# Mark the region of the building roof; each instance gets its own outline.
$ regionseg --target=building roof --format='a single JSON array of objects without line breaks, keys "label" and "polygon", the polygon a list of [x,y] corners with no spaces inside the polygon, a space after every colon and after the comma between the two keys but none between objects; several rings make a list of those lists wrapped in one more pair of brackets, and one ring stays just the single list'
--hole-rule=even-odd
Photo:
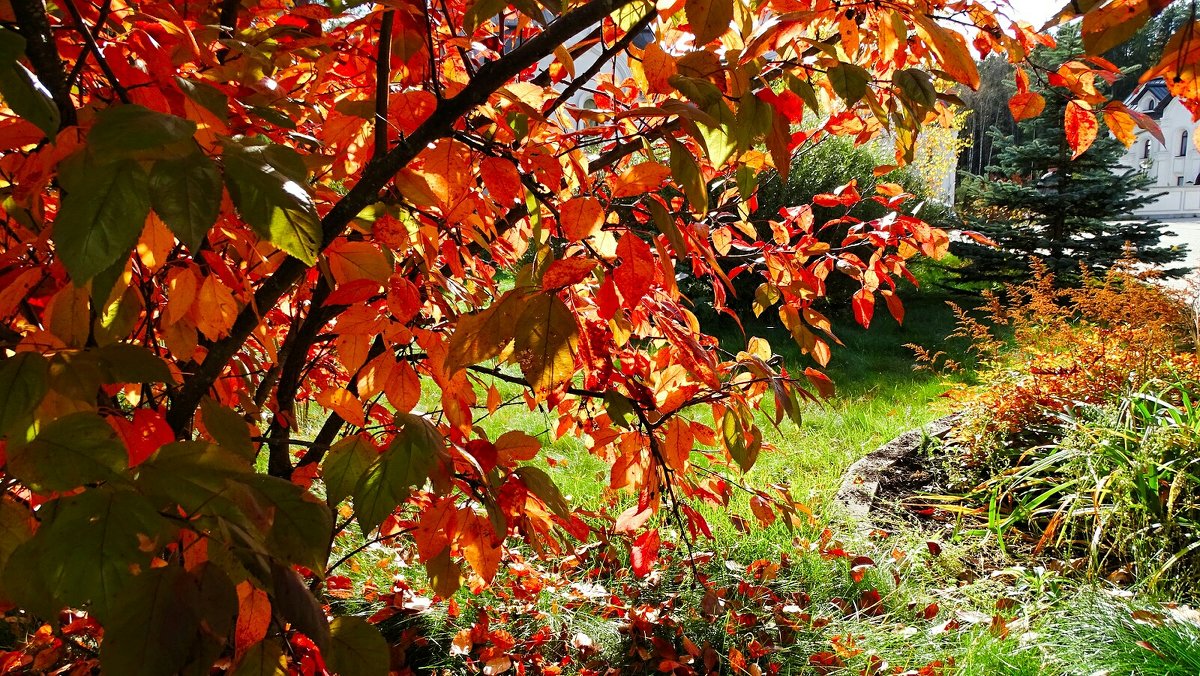
[{"label": "building roof", "polygon": [[1174,97],[1169,91],[1163,78],[1156,78],[1140,85],[1126,98],[1125,103],[1131,107],[1146,93],[1153,95],[1157,103],[1153,109],[1145,112],[1151,119],[1161,119],[1164,111]]}]

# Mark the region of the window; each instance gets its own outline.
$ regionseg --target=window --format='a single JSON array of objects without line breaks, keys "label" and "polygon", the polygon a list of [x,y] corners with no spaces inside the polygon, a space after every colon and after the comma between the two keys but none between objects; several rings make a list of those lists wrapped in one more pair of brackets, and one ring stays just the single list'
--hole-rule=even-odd
[{"label": "window", "polygon": [[1144,143],[1143,148],[1143,159],[1149,159],[1151,152],[1151,140],[1147,139]]},{"label": "window", "polygon": [[1143,110],[1148,111],[1152,111],[1158,103],[1153,96],[1148,96],[1144,101],[1144,106]]},{"label": "window", "polygon": [[1184,180],[1182,175],[1180,175],[1176,177],[1176,186],[1182,187],[1184,184]]},{"label": "window", "polygon": [[1181,157],[1185,157],[1188,153],[1189,133],[1188,131],[1184,130],[1181,135],[1181,137],[1178,155]]}]

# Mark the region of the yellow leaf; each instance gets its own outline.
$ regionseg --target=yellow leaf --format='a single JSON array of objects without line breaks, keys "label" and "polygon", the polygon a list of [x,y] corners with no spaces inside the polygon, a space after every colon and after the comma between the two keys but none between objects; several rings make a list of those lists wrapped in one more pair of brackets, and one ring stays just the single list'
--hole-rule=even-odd
[{"label": "yellow leaf", "polygon": [[539,295],[528,302],[524,311],[516,323],[515,358],[529,384],[533,387],[535,395],[541,398],[570,381],[575,372],[578,347],[577,326],[573,312],[555,295]]},{"label": "yellow leaf", "polygon": [[46,310],[46,328],[69,347],[82,348],[86,343],[90,332],[91,322],[89,311],[89,292],[87,287],[79,287],[73,284],[67,284],[51,298]]}]

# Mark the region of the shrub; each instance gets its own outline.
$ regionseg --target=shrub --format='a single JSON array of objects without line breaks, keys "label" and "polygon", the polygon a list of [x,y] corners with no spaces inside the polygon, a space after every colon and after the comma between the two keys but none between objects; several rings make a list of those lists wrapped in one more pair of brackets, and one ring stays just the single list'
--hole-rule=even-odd
[{"label": "shrub", "polygon": [[1058,289],[1045,266],[1035,265],[1031,281],[1008,288],[1005,298],[988,296],[986,322],[959,310],[957,337],[970,339],[981,369],[982,384],[959,394],[966,408],[953,442],[963,451],[961,484],[967,501],[987,515],[988,529],[1031,547],[1034,555],[1044,552],[1078,559],[1076,563],[1090,572],[1188,594],[1200,571],[1200,410],[1200,372],[1190,340],[1190,321],[1184,307],[1160,288],[1135,275],[1127,263],[1096,279],[1084,274],[1086,286],[1071,290]]}]

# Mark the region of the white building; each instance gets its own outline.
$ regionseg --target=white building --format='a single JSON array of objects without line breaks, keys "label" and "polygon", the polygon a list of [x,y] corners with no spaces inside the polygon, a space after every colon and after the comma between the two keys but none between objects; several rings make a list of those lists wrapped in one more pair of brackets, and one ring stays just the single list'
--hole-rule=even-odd
[{"label": "white building", "polygon": [[1190,112],[1170,93],[1162,79],[1157,79],[1140,86],[1126,99],[1126,104],[1135,110],[1145,113],[1159,124],[1166,142],[1165,146],[1145,130],[1137,129],[1137,140],[1122,159],[1122,165],[1140,169],[1156,181],[1150,190],[1155,193],[1166,193],[1136,213],[1140,216],[1155,217],[1200,217],[1200,153],[1192,136],[1196,132]]}]

